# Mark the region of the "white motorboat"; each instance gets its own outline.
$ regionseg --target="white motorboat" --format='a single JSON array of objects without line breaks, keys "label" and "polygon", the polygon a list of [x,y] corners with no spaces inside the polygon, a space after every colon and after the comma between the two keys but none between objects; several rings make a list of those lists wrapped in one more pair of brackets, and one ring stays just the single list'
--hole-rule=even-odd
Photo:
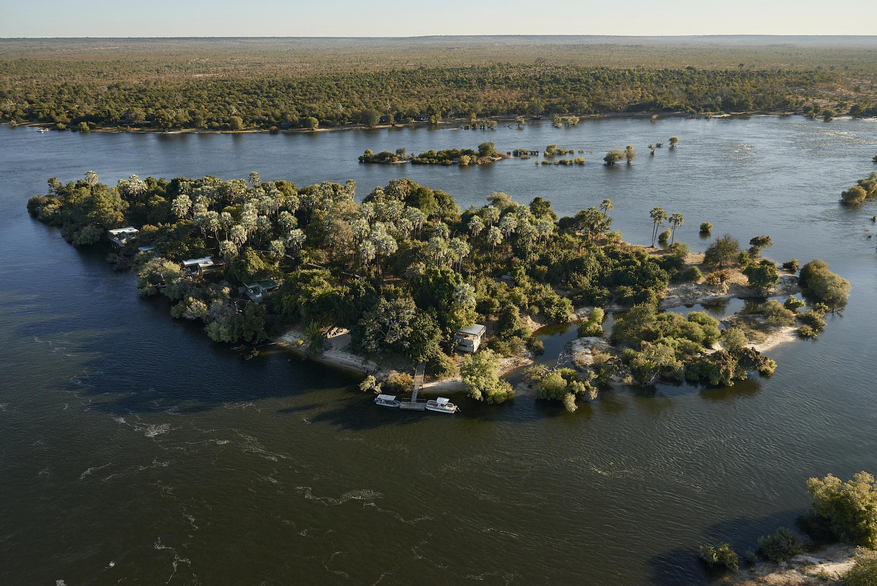
[{"label": "white motorboat", "polygon": [[50,131],[46,128],[39,128],[37,131],[41,133],[49,132]]},{"label": "white motorboat", "polygon": [[429,400],[426,404],[426,410],[442,413],[452,414],[457,412],[458,408],[455,404],[451,403],[449,399],[444,397],[440,397],[435,400]]},{"label": "white motorboat", "polygon": [[383,406],[393,408],[398,408],[402,403],[393,395],[379,394],[374,401],[376,405]]}]

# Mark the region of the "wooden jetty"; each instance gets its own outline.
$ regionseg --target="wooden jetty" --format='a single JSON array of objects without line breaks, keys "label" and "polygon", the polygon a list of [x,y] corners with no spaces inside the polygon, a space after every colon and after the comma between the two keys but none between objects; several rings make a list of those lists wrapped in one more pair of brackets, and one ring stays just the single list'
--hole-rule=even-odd
[{"label": "wooden jetty", "polygon": [[423,389],[425,370],[425,363],[421,362],[416,369],[413,386],[412,396],[410,400],[400,400],[400,409],[404,410],[425,411],[426,409],[426,400],[418,400],[418,393]]}]

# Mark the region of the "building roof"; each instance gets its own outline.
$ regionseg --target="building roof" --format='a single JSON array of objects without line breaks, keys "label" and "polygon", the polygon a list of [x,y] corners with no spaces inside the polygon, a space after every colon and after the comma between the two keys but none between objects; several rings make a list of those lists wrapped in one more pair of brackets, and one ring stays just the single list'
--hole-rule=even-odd
[{"label": "building roof", "polygon": [[108,233],[114,236],[125,234],[136,234],[140,231],[132,226],[127,227],[108,230]]},{"label": "building roof", "polygon": [[201,258],[184,260],[182,263],[184,266],[189,267],[197,265],[200,266],[211,266],[214,264],[211,257],[205,257]]},{"label": "building roof", "polygon": [[474,324],[460,329],[455,332],[457,334],[463,334],[477,336],[482,335],[486,330],[486,326],[479,324]]}]

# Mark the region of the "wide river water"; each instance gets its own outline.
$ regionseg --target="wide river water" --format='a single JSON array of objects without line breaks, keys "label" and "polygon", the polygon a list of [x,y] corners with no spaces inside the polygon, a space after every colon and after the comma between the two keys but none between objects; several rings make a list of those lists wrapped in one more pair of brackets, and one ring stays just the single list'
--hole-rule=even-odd
[{"label": "wide river water", "polygon": [[[877,122],[764,117],[745,120],[605,120],[557,130],[547,123],[485,131],[406,129],[284,135],[39,134],[31,128],[0,126],[0,583],[14,585],[213,584],[701,584],[709,582],[696,558],[698,544],[721,539],[744,551],[779,525],[790,526],[809,504],[804,481],[830,472],[845,478],[862,469],[877,473],[877,303],[876,203],[851,211],[838,205],[840,191],[877,168]],[[526,393],[501,406],[484,406],[457,396],[463,412],[452,417],[381,410],[355,388],[358,380],[278,351],[247,361],[190,323],[174,322],[162,300],[137,298],[134,274],[113,272],[99,250],[77,250],[25,212],[26,198],[45,191],[47,178],[78,179],[90,168],[109,184],[129,175],[246,177],[251,171],[298,184],[356,179],[359,197],[401,175],[452,194],[464,208],[499,190],[527,203],[536,195],[550,199],[560,214],[571,214],[608,197],[615,202],[614,225],[629,242],[649,243],[652,206],[686,216],[676,237],[703,251],[697,227],[704,220],[744,242],[767,233],[776,244],[764,253],[775,260],[822,258],[853,285],[849,305],[815,342],[793,342],[768,353],[780,364],[775,375],[720,390],[664,385],[650,391],[627,389],[606,392],[571,415]],[[502,151],[551,144],[588,150],[586,167],[537,167],[533,161],[510,160],[475,168],[357,164],[363,150],[473,147],[488,139]],[[600,166],[603,153],[629,144],[640,152],[633,165]],[[650,157],[646,145],[659,140],[666,145]],[[666,148],[669,136],[681,138],[677,150]]]}]

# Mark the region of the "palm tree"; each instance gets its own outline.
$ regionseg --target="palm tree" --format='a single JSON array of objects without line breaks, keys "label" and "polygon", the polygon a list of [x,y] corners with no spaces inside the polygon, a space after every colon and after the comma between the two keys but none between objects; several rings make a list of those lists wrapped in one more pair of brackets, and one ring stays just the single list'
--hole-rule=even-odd
[{"label": "palm tree", "polygon": [[89,185],[93,186],[98,183],[98,177],[97,173],[92,170],[90,170],[85,173],[85,180]]},{"label": "palm tree", "polygon": [[608,214],[608,212],[613,210],[614,206],[610,199],[603,199],[600,206],[600,209],[604,214]]},{"label": "palm tree", "polygon": [[468,224],[469,231],[473,237],[477,237],[485,227],[485,224],[479,216],[475,215],[470,220]]},{"label": "palm tree", "polygon": [[242,225],[238,224],[231,228],[230,233],[230,240],[234,243],[239,247],[243,246],[243,245],[247,240],[247,231]]},{"label": "palm tree", "polygon": [[248,182],[250,183],[251,187],[254,187],[261,182],[259,173],[254,171],[249,174]]},{"label": "palm tree", "polygon": [[470,247],[466,242],[459,238],[453,238],[448,244],[448,249],[453,258],[455,258],[457,262],[457,269],[460,273],[462,269],[462,261],[470,252]]},{"label": "palm tree", "polygon": [[172,209],[172,213],[180,219],[187,219],[192,206],[191,200],[188,195],[182,194],[173,200],[171,208]]},{"label": "palm tree", "polygon": [[463,309],[468,309],[474,307],[476,303],[476,298],[475,289],[470,283],[462,283],[456,287],[452,296],[453,304]]},{"label": "palm tree", "polygon": [[670,216],[669,221],[670,226],[671,224],[671,245],[675,240],[675,231],[677,227],[684,224],[684,219],[681,213],[675,213]]},{"label": "palm tree", "polygon": [[220,254],[225,260],[229,260],[229,259],[237,254],[238,248],[235,243],[229,240],[225,240],[220,242],[219,249]]},{"label": "palm tree", "polygon": [[659,230],[662,225],[667,218],[667,214],[663,209],[659,207],[654,207],[650,212],[650,216],[653,221],[652,245],[653,249],[655,246],[655,242]]},{"label": "palm tree", "polygon": [[502,243],[503,239],[503,233],[499,228],[495,226],[491,226],[488,231],[487,238],[488,243],[492,244],[492,248],[491,263],[495,252],[496,245]]}]

